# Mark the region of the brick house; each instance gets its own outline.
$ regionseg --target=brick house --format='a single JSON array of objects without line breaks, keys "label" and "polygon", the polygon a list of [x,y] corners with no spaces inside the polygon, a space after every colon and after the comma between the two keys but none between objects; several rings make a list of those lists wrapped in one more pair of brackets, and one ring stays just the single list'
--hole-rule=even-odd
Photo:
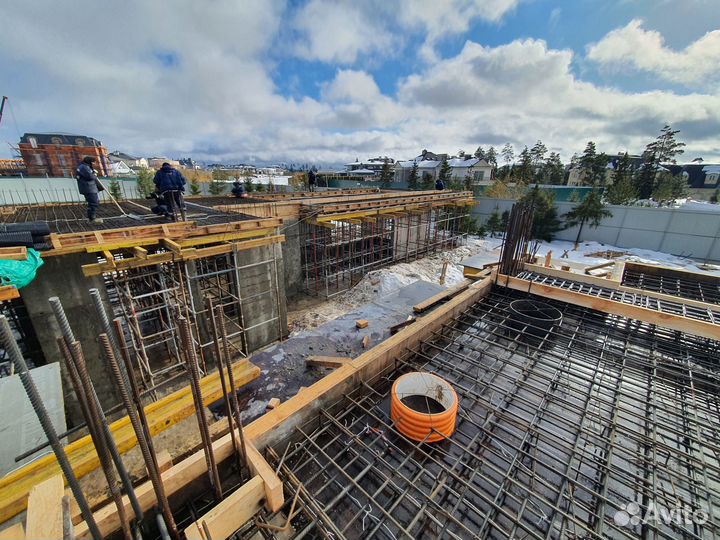
[{"label": "brick house", "polygon": [[111,166],[107,150],[98,140],[88,136],[57,133],[27,133],[21,137],[19,148],[29,176],[73,177],[77,166],[85,156],[96,157],[94,167],[99,176],[107,176],[111,174]]}]

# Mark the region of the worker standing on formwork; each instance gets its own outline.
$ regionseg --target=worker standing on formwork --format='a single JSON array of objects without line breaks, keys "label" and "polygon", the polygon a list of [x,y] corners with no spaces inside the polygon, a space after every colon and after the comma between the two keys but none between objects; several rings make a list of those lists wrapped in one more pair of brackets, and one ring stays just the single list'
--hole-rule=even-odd
[{"label": "worker standing on formwork", "polygon": [[87,155],[78,166],[76,170],[76,178],[80,194],[82,194],[87,202],[87,216],[89,223],[93,224],[102,223],[104,220],[96,218],[96,213],[99,206],[99,192],[105,189],[100,183],[92,166],[96,158]]},{"label": "worker standing on formwork", "polygon": [[[162,166],[156,173],[154,177],[154,183],[156,187],[156,192],[164,198],[165,204],[170,211],[174,213],[174,210],[181,208],[184,204],[182,194],[185,190],[186,180],[182,174],[171,166],[169,163],[165,162]],[[172,217],[171,213],[168,217]]]}]

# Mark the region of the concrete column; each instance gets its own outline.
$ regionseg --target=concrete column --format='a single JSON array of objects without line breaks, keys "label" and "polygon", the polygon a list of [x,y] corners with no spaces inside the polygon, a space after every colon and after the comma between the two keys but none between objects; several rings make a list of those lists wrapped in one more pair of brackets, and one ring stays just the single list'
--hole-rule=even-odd
[{"label": "concrete column", "polygon": [[97,258],[88,253],[48,257],[44,259],[44,265],[40,268],[34,281],[20,291],[40,346],[48,363],[60,362],[64,393],[66,415],[70,426],[84,421],[68,375],[67,368],[58,348],[56,340],[61,334],[47,299],[53,296],[59,297],[75,336],[82,345],[89,373],[104,410],[120,402],[113,381],[102,359],[98,342],[98,335],[104,331],[96,314],[88,291],[91,287],[100,290],[106,309],[109,305],[104,284],[101,277],[88,278],[83,275],[81,265],[95,263]]}]

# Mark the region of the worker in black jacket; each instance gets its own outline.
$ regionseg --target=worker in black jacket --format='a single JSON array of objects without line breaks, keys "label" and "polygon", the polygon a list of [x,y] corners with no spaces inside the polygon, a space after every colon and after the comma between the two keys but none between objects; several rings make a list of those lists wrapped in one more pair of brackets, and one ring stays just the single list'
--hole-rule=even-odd
[{"label": "worker in black jacket", "polygon": [[165,162],[162,166],[156,173],[154,177],[154,183],[156,187],[156,192],[164,198],[166,205],[169,209],[176,209],[184,206],[184,201],[182,195],[185,189],[186,180],[182,174],[171,166],[169,163]]},{"label": "worker in black jacket", "polygon": [[99,206],[99,191],[104,189],[99,182],[96,174],[92,167],[95,158],[91,156],[86,156],[78,166],[76,170],[76,178],[79,191],[84,197],[87,202],[87,218],[90,223],[101,223],[104,221],[95,217]]}]

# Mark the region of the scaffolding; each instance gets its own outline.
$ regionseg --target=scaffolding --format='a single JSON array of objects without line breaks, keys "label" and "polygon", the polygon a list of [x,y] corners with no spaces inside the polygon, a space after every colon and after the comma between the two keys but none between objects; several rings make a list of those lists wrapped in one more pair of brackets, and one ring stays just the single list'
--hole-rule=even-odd
[{"label": "scaffolding", "polygon": [[[237,248],[228,253],[186,261],[178,261],[112,272],[105,275],[107,295],[115,316],[122,318],[126,340],[130,345],[142,380],[146,388],[155,387],[157,377],[162,377],[184,366],[178,319],[181,315],[190,321],[191,336],[198,352],[201,373],[206,373],[213,358],[215,347],[208,308],[210,302],[222,317],[217,321],[221,334],[227,337],[227,343],[233,358],[246,357],[251,352],[246,333],[264,325],[277,324],[278,340],[282,337],[282,325],[277,258],[277,251],[273,250],[270,258],[245,265],[239,260]],[[254,304],[264,302],[263,309],[254,309]],[[247,320],[247,311],[255,314],[252,320]],[[252,280],[252,290],[248,290],[247,283]]]},{"label": "scaffolding", "polygon": [[463,244],[467,236],[465,229],[468,214],[465,206],[448,205],[404,212],[378,214],[362,217],[319,222],[308,220],[303,223],[304,244],[302,254],[303,274],[306,291],[311,294],[331,297],[354,286],[370,271],[398,262],[406,262],[457,247]]},{"label": "scaffolding", "polygon": [[[289,492],[300,483],[307,497],[305,516],[293,521],[292,539],[325,537],[398,540],[422,538],[555,539],[716,538],[720,530],[715,512],[720,505],[720,473],[718,371],[720,343],[568,304],[550,302],[562,314],[562,323],[548,331],[514,319],[509,305],[516,299],[536,297],[496,287],[491,293],[427,338],[373,380],[365,382],[304,425],[295,428],[295,436],[275,462]],[[449,439],[437,444],[413,443],[399,433],[389,417],[389,392],[394,379],[409,371],[429,371],[451,383],[461,400],[456,433]]]}]

